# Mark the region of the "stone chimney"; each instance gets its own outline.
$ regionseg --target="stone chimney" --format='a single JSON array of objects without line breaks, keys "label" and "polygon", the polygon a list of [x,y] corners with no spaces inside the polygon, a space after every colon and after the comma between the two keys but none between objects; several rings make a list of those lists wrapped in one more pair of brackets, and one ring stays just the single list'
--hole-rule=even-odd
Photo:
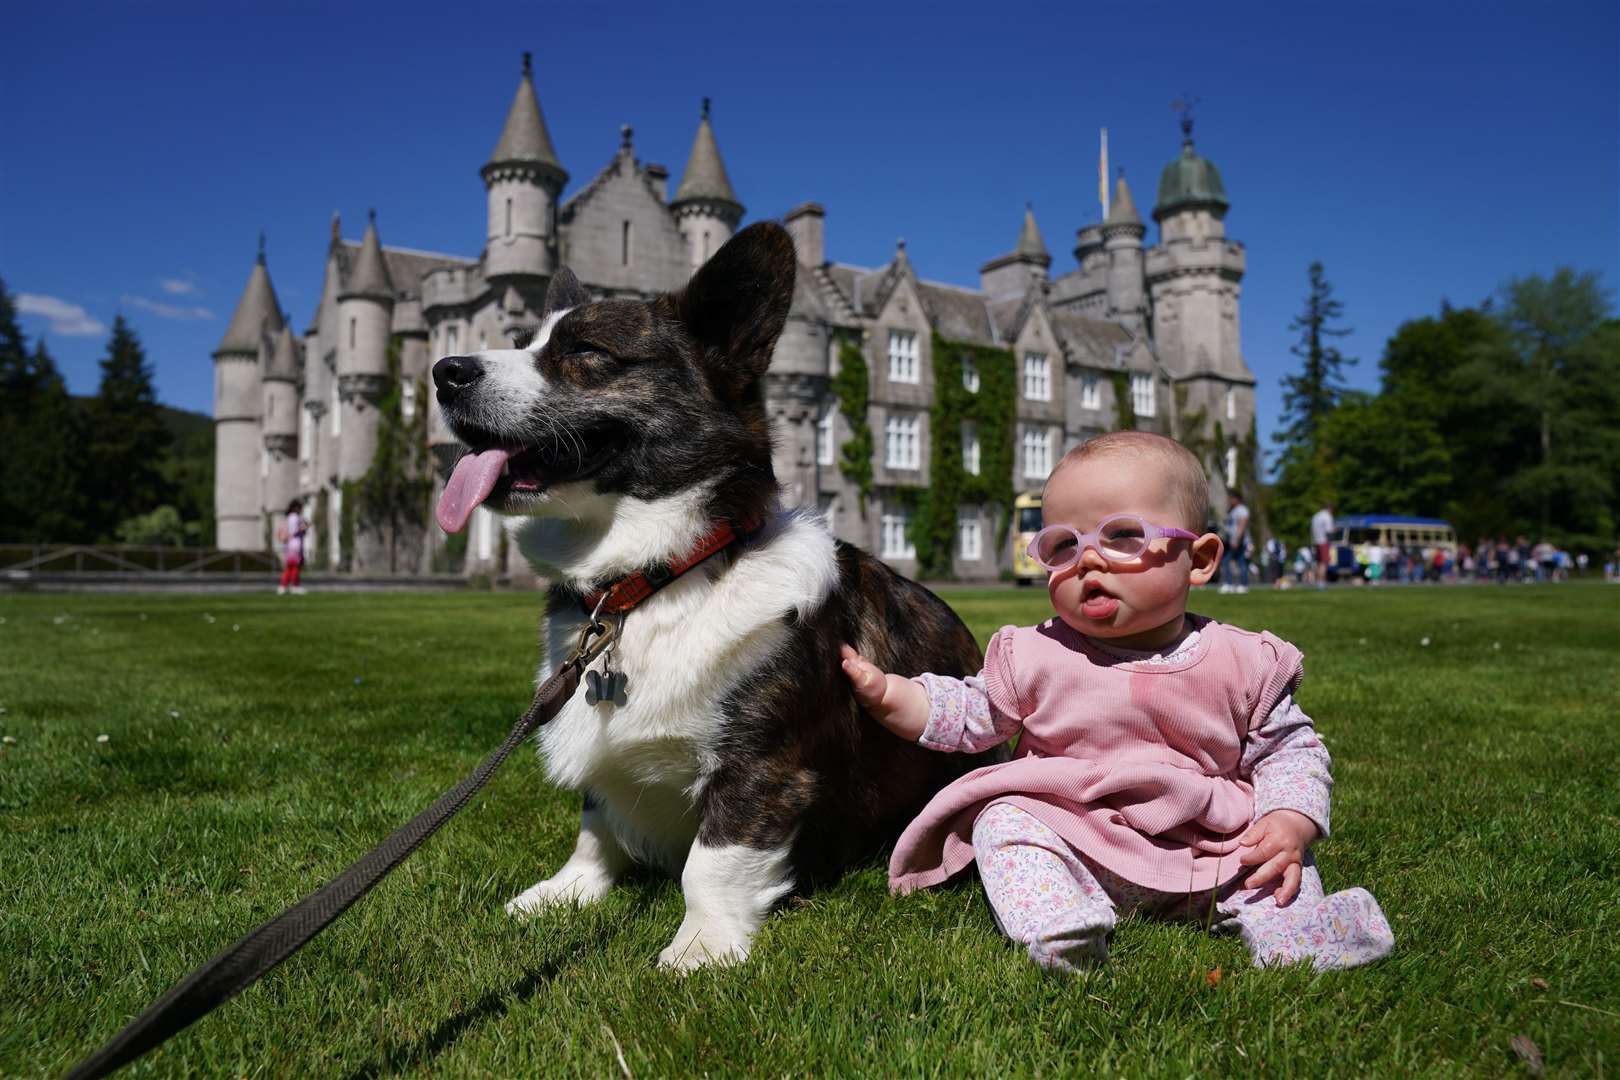
[{"label": "stone chimney", "polygon": [[826,262],[824,239],[825,209],[820,203],[808,202],[789,210],[784,216],[783,223],[794,240],[799,264],[811,267],[821,266]]},{"label": "stone chimney", "polygon": [[645,167],[645,174],[655,190],[660,200],[667,203],[668,199],[667,186],[670,173],[668,166],[658,163],[647,163]]}]

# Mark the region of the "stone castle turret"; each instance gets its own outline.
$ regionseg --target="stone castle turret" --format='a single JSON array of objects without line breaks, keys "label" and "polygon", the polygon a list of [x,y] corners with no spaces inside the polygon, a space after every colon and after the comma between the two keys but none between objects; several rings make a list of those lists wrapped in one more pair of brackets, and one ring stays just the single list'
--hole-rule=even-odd
[{"label": "stone castle turret", "polygon": [[1144,285],[1143,244],[1146,229],[1136,209],[1129,187],[1121,170],[1109,212],[1099,232],[1107,255],[1106,282],[1107,302],[1106,317],[1124,326],[1139,338],[1146,333],[1147,303]]},{"label": "stone castle turret", "polygon": [[215,377],[215,510],[218,547],[225,550],[261,550],[265,545],[265,524],[262,512],[261,471],[267,452],[263,443],[261,376],[276,336],[284,327],[282,312],[268,273],[262,234],[258,256],[226,333],[213,354]]},{"label": "stone castle turret", "polygon": [[703,98],[702,113],[680,184],[670,205],[687,248],[691,269],[696,270],[733,235],[744,213],[744,207],[737,199],[727,174],[710,121],[711,101]]},{"label": "stone castle turret", "polygon": [[487,191],[487,222],[484,266],[487,279],[544,277],[554,273],[557,266],[556,205],[569,176],[558,160],[533,86],[531,53],[524,53],[522,76],[494,151],[480,172]]}]

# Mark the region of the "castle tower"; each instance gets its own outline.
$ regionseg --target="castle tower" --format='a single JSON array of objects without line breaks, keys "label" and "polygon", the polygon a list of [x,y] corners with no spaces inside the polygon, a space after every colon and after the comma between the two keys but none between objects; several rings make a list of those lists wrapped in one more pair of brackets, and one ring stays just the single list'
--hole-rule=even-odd
[{"label": "castle tower", "polygon": [[361,247],[338,300],[336,363],[341,432],[336,473],[340,481],[358,480],[369,468],[376,446],[377,407],[386,384],[388,350],[395,292],[382,251],[375,220],[375,211],[371,211]]},{"label": "castle tower", "polygon": [[1203,412],[1210,429],[1224,445],[1222,461],[1208,463],[1216,495],[1229,483],[1244,483],[1248,478],[1236,476],[1236,442],[1249,432],[1254,422],[1254,377],[1243,358],[1240,341],[1239,300],[1246,262],[1243,246],[1225,238],[1224,219],[1230,206],[1217,168],[1194,150],[1191,117],[1182,117],[1183,142],[1181,155],[1162,170],[1153,216],[1160,226],[1160,243],[1147,251],[1146,266],[1154,337],[1158,354],[1174,382],[1187,410]]},{"label": "castle tower", "polygon": [[262,233],[258,256],[228,329],[214,353],[215,377],[216,476],[215,483],[216,547],[225,550],[264,550],[265,536],[261,507],[260,469],[263,452],[261,441],[261,353],[268,337],[284,329],[281,309],[267,271]]},{"label": "castle tower", "polygon": [[1020,295],[1026,292],[1032,279],[1046,280],[1052,259],[1043,241],[1030,204],[1026,204],[1026,209],[1017,243],[1013,252],[991,260],[980,268],[981,288],[993,297]]},{"label": "castle tower", "polygon": [[1127,327],[1134,336],[1142,337],[1146,328],[1147,312],[1142,241],[1146,232],[1121,169],[1109,213],[1101,228],[1101,235],[1108,259],[1106,272],[1107,318]]},{"label": "castle tower", "polygon": [[262,505],[273,531],[285,515],[287,506],[298,490],[298,448],[300,407],[297,385],[301,368],[299,349],[290,328],[284,325],[276,335],[261,377],[261,425],[264,455],[261,470]]},{"label": "castle tower", "polygon": [[557,159],[532,82],[531,53],[524,52],[522,77],[491,160],[479,171],[487,188],[488,208],[484,262],[486,277],[493,279],[511,276],[549,276],[557,266],[556,205],[569,176]]},{"label": "castle tower", "polygon": [[711,99],[703,98],[701,118],[681,181],[671,206],[689,254],[691,268],[695,271],[733,235],[744,213],[744,207],[738,202],[727,175],[714,134],[710,118]]},{"label": "castle tower", "polygon": [[332,416],[336,415],[337,391],[335,360],[339,312],[338,294],[342,291],[341,218],[334,212],[320,298],[316,310],[304,335],[303,408],[299,437],[299,490],[309,493],[326,486],[335,474],[336,445],[331,432]]}]

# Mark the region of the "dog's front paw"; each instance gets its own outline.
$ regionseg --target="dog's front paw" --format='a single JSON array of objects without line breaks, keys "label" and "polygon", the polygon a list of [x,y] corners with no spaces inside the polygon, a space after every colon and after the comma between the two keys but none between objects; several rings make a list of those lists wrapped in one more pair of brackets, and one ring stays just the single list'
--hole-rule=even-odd
[{"label": "dog's front paw", "polygon": [[534,885],[506,903],[505,910],[509,915],[520,918],[535,915],[548,908],[563,906],[584,906],[601,899],[612,888],[613,880],[604,875],[573,871],[565,867],[563,871],[552,877]]},{"label": "dog's front paw", "polygon": [[711,922],[696,923],[689,919],[683,921],[670,945],[659,953],[659,966],[679,972],[685,972],[713,964],[726,966],[740,963],[748,958],[751,946],[751,936],[736,928],[727,928]]}]

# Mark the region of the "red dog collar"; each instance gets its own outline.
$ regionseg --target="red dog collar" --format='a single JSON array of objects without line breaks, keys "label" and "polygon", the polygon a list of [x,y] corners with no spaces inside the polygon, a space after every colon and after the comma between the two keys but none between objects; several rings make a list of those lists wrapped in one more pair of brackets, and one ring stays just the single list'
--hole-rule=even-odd
[{"label": "red dog collar", "polygon": [[581,606],[588,615],[618,615],[626,612],[680,576],[737,541],[758,531],[763,525],[763,519],[753,518],[735,525],[726,521],[719,522],[694,548],[681,558],[667,563],[660,563],[619,580],[604,590],[597,590],[581,596]]}]

